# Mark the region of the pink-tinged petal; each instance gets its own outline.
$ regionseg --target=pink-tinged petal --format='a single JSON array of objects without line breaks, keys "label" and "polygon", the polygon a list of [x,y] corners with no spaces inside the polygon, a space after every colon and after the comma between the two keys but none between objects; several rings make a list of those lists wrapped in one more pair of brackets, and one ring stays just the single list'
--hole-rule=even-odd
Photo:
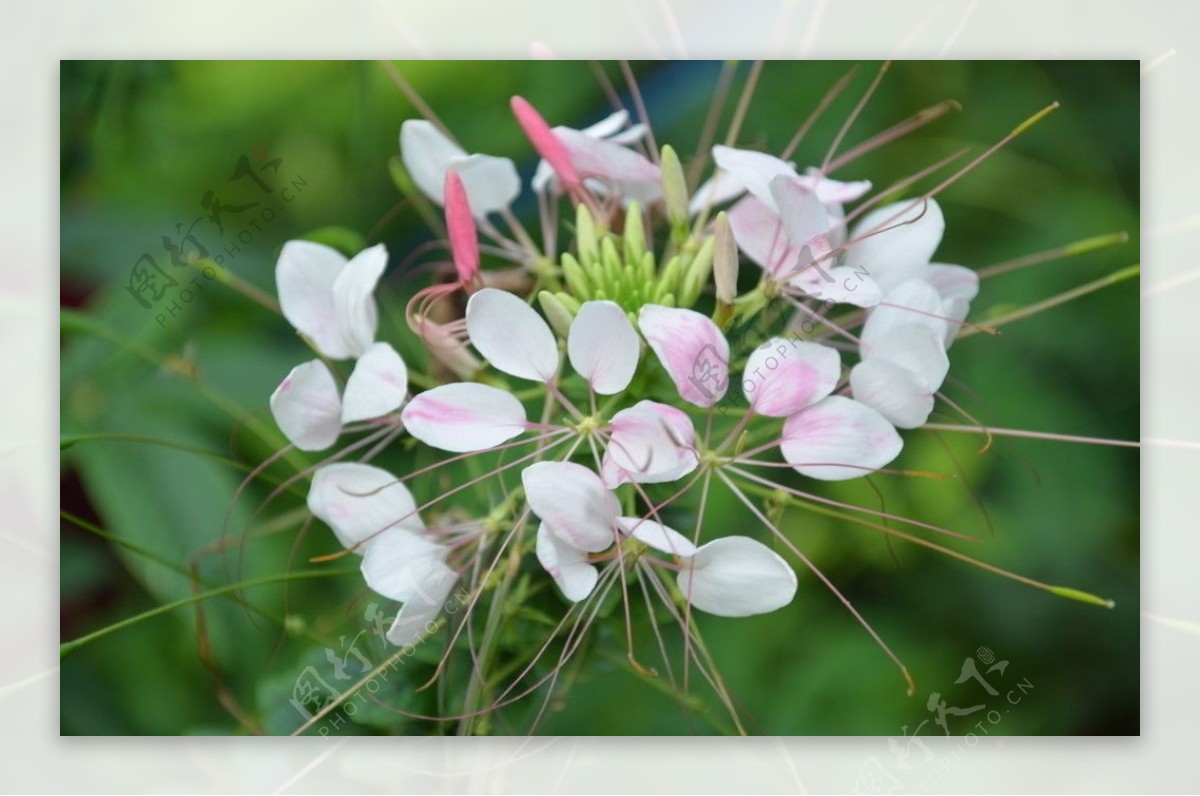
[{"label": "pink-tinged petal", "polygon": [[788,240],[778,215],[769,207],[754,197],[746,197],[732,206],[728,212],[728,218],[736,241],[743,254],[761,267],[774,278],[779,279],[785,272],[798,266],[795,260],[799,252],[799,247],[793,247]]},{"label": "pink-tinged petal", "polygon": [[466,156],[466,152],[442,133],[432,122],[421,119],[410,119],[402,123],[400,133],[400,144],[401,156],[405,167],[417,188],[429,199],[439,205],[443,204],[445,172],[452,161]]},{"label": "pink-tinged petal", "polygon": [[688,309],[663,307],[658,305],[644,305],[639,312],[639,328],[678,390],[681,398],[697,406],[705,407],[714,405],[724,396],[728,386],[729,360],[729,347],[726,338],[708,317]]},{"label": "pink-tinged petal", "polygon": [[752,195],[772,210],[778,212],[775,196],[771,189],[771,183],[776,177],[785,176],[794,179],[798,177],[793,165],[769,154],[717,145],[713,147],[712,154],[717,166],[726,171]]},{"label": "pink-tinged petal", "polygon": [[814,263],[810,267],[803,269],[789,281],[788,285],[809,297],[836,304],[849,304],[865,308],[876,307],[883,299],[883,293],[880,287],[866,272],[843,266],[829,267],[831,261],[827,260],[819,264]]},{"label": "pink-tinged petal", "polygon": [[[860,270],[866,270],[886,292],[905,281],[922,276],[942,238],[945,225],[941,209],[935,200],[929,198],[926,202],[907,200],[876,209],[862,218],[855,227],[848,250],[844,253],[842,265]],[[854,240],[868,234],[863,240]]]},{"label": "pink-tinged petal", "polygon": [[956,337],[969,311],[971,301],[977,296],[979,288],[979,278],[976,272],[963,266],[934,263],[930,265],[925,277],[926,281],[936,289],[943,299],[943,314],[948,318],[945,339],[947,349]]},{"label": "pink-tinged petal", "polygon": [[841,370],[840,356],[836,350],[820,344],[776,337],[765,342],[751,353],[743,373],[743,392],[750,406],[759,414],[771,417],[787,417],[831,394],[839,381]]},{"label": "pink-tinged petal", "polygon": [[270,399],[270,408],[277,424],[288,440],[301,451],[322,451],[335,443],[341,431],[341,403],[336,383],[325,364],[319,360],[313,360],[295,367],[274,391]]},{"label": "pink-tinged petal", "polygon": [[921,279],[911,279],[893,287],[886,294],[881,304],[873,309],[863,327],[860,338],[864,352],[892,337],[899,328],[914,325],[923,326],[936,335],[939,340],[944,339],[948,323],[943,313],[943,301],[936,289]]},{"label": "pink-tinged petal", "polygon": [[453,171],[447,171],[444,183],[444,193],[445,215],[450,248],[460,283],[467,284],[475,279],[479,272],[480,258],[476,227],[462,178]]},{"label": "pink-tinged petal", "polygon": [[283,315],[296,330],[310,340],[317,350],[331,359],[343,359],[349,356],[339,334],[333,296],[333,285],[346,264],[346,258],[330,247],[307,241],[288,241],[283,247],[276,266],[277,293]]},{"label": "pink-tinged petal", "polygon": [[637,517],[620,517],[617,522],[620,529],[625,533],[632,536],[652,548],[676,557],[688,558],[694,555],[697,549],[693,543],[681,534],[669,527],[645,518]]},{"label": "pink-tinged petal", "polygon": [[580,184],[580,177],[568,154],[566,149],[539,113],[523,97],[513,96],[510,103],[513,112],[528,139],[544,160],[548,162],[568,190],[576,190]]},{"label": "pink-tinged petal", "polygon": [[898,428],[917,428],[925,423],[934,407],[933,392],[916,373],[884,358],[862,361],[851,370],[850,383],[854,399],[874,409]]},{"label": "pink-tinged petal", "polygon": [[559,359],[557,342],[549,326],[535,310],[514,294],[494,288],[485,288],[471,295],[466,310],[466,326],[471,342],[483,357],[495,368],[510,375],[534,381],[550,382],[558,370]]},{"label": "pink-tinged petal", "polygon": [[722,170],[718,169],[714,175],[698,187],[689,203],[689,211],[694,217],[706,208],[712,209],[745,193],[745,188],[739,179]]},{"label": "pink-tinged petal", "polygon": [[512,394],[498,388],[472,383],[454,383],[433,388],[414,397],[405,407],[401,414],[401,419],[410,435],[431,446],[448,452],[468,452],[485,450],[501,444],[523,433],[527,427],[525,408]]},{"label": "pink-tinged petal", "polygon": [[620,144],[594,137],[584,132],[565,127],[557,127],[552,131],[565,149],[577,173],[584,179],[595,179],[603,193],[615,192],[620,195],[644,201],[652,201],[661,195],[661,173],[659,167],[634,150]]},{"label": "pink-tinged petal", "polygon": [[410,535],[428,545],[433,545],[416,535],[425,529],[413,497],[405,485],[386,470],[364,464],[343,462],[320,467],[315,472],[307,500],[307,505],[312,514],[332,528],[340,543],[360,554],[366,549],[394,533]]},{"label": "pink-tinged petal", "polygon": [[871,182],[866,180],[860,181],[842,182],[825,176],[817,169],[809,167],[804,175],[799,177],[800,183],[805,187],[815,192],[819,200],[826,205],[838,205],[857,200],[869,191],[872,186]]},{"label": "pink-tinged petal", "polygon": [[[416,644],[424,636],[434,632],[436,620],[448,602],[457,577],[453,570],[438,561],[423,576],[414,592],[399,611],[386,635],[387,640],[395,646],[402,647]],[[417,572],[411,579],[415,581]]]},{"label": "pink-tinged petal", "polygon": [[786,236],[791,245],[811,245],[814,254],[828,249],[828,245],[813,243],[813,239],[825,234],[830,228],[829,214],[825,207],[813,192],[803,187],[795,176],[790,174],[783,174],[771,179],[770,188]]},{"label": "pink-tinged petal", "polygon": [[598,139],[610,139],[623,131],[630,120],[627,110],[621,109],[615,111],[603,119],[585,128],[581,132]]},{"label": "pink-tinged petal", "polygon": [[374,297],[374,290],[386,266],[388,257],[386,248],[382,243],[358,253],[350,260],[334,282],[333,295],[339,337],[347,354],[352,357],[360,357],[374,341],[377,327],[377,308]]},{"label": "pink-tinged petal", "polygon": [[949,369],[949,360],[938,330],[921,323],[906,323],[891,328],[886,336],[875,335],[870,343],[863,343],[861,354],[864,361],[887,360],[915,373],[921,382],[931,393],[940,387]]},{"label": "pink-tinged petal", "polygon": [[795,573],[779,555],[761,543],[744,536],[730,536],[714,540],[700,547],[677,577],[678,587],[693,607],[714,615],[728,617],[743,617],[771,612],[789,604],[797,591],[797,579]]},{"label": "pink-tinged petal", "polygon": [[529,507],[562,541],[579,550],[592,553],[606,550],[613,542],[619,505],[617,499],[596,474],[584,466],[568,462],[541,462],[530,465],[523,471],[522,478]]},{"label": "pink-tinged petal", "polygon": [[603,395],[614,395],[624,390],[629,384],[636,370],[640,351],[640,339],[623,309],[612,301],[588,301],[583,304],[570,326],[567,345],[568,355],[572,366],[591,386],[596,393]]},{"label": "pink-tinged petal", "polygon": [[402,359],[390,344],[374,343],[357,361],[346,385],[342,405],[342,423],[348,423],[380,417],[397,409],[403,404],[408,388],[407,368]]},{"label": "pink-tinged petal", "polygon": [[536,555],[540,564],[553,578],[566,599],[572,602],[578,602],[588,597],[592,592],[598,580],[599,575],[596,566],[587,562],[587,553],[567,543],[542,523],[538,528],[536,542]]},{"label": "pink-tinged petal", "polygon": [[699,462],[695,447],[695,431],[691,419],[679,409],[649,400],[644,400],[615,414],[607,427],[610,435],[602,463],[601,474],[606,485],[612,488],[627,482],[646,483],[664,483],[674,481],[695,470]]},{"label": "pink-tinged petal", "polygon": [[840,396],[831,396],[785,420],[780,449],[785,460],[802,475],[822,480],[846,480],[866,475],[888,464],[899,454],[903,443],[893,426],[877,411],[859,402]]}]

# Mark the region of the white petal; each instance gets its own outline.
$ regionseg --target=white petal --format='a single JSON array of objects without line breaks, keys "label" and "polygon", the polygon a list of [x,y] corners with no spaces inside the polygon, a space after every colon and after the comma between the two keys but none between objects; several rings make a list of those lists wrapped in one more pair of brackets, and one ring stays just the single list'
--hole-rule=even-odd
[{"label": "white petal", "polygon": [[456,452],[479,451],[494,447],[521,434],[527,427],[525,408],[513,395],[501,389],[474,383],[454,383],[433,388],[414,397],[405,407],[401,414],[401,419],[409,433],[426,444],[445,451]]},{"label": "white petal", "polygon": [[348,356],[338,330],[333,294],[333,285],[346,264],[346,259],[335,250],[327,246],[307,241],[288,241],[283,247],[276,266],[277,291],[282,314],[295,329],[311,341],[318,351],[332,359],[342,359]]},{"label": "white petal", "polygon": [[825,207],[814,193],[803,187],[793,174],[781,174],[771,180],[770,187],[785,234],[791,243],[802,245],[807,244],[814,238],[827,232],[830,226],[829,215]]},{"label": "white petal", "polygon": [[307,499],[308,510],[332,528],[342,545],[361,554],[374,543],[395,532],[403,532],[423,541],[413,533],[425,529],[413,497],[405,485],[389,472],[373,466],[357,463],[341,462],[317,468]]},{"label": "white petal", "polygon": [[598,394],[611,395],[621,392],[628,386],[637,368],[640,346],[639,338],[623,309],[612,301],[588,301],[583,304],[569,329],[567,350],[572,367],[583,376]]},{"label": "white petal", "polygon": [[943,314],[948,318],[945,340],[946,348],[950,345],[958,334],[959,330],[969,311],[970,303],[978,294],[979,286],[979,278],[976,272],[963,266],[934,263],[930,265],[925,276],[926,281],[934,287],[943,298]]},{"label": "white petal", "polygon": [[603,119],[580,131],[595,138],[609,138],[619,133],[629,121],[629,113],[623,109],[615,111]]},{"label": "white petal", "polygon": [[694,607],[714,615],[729,617],[742,617],[770,612],[789,604],[797,591],[797,576],[783,559],[763,544],[744,536],[730,536],[714,540],[702,546],[679,574],[677,580],[680,590]]},{"label": "white petal", "polygon": [[827,205],[839,205],[856,200],[869,191],[872,185],[870,181],[862,181],[842,182],[825,176],[816,168],[807,168],[805,174],[799,178],[801,184],[816,193],[821,202]]},{"label": "white petal", "polygon": [[621,530],[656,550],[681,558],[688,558],[694,555],[697,549],[694,544],[680,533],[669,527],[645,518],[637,517],[620,517],[617,522]]},{"label": "white petal", "polygon": [[541,462],[530,465],[523,471],[522,478],[529,507],[559,538],[577,549],[589,552],[599,552],[608,548],[614,541],[614,526],[618,512],[618,501],[593,471],[581,465],[568,462]]},{"label": "white petal", "polygon": [[898,328],[911,325],[925,326],[940,339],[944,339],[948,323],[943,315],[943,302],[936,289],[921,279],[910,279],[892,288],[884,296],[883,302],[872,310],[861,332],[860,339],[864,351],[894,335]]},{"label": "white petal", "polygon": [[480,154],[473,154],[450,161],[447,168],[459,174],[462,179],[473,215],[477,218],[505,209],[519,196],[521,184],[515,165],[510,159]]},{"label": "white petal", "polygon": [[400,132],[400,145],[402,160],[416,187],[429,199],[439,206],[443,205],[443,193],[446,168],[451,160],[467,156],[465,152],[440,132],[434,124],[426,120],[409,119],[402,124]]},{"label": "white petal", "polygon": [[356,254],[346,265],[335,281],[333,287],[333,295],[338,332],[345,350],[350,357],[360,357],[374,341],[377,327],[377,309],[374,297],[374,290],[386,266],[388,256],[386,248],[382,243]]},{"label": "white petal", "polygon": [[887,360],[911,371],[918,376],[922,384],[931,392],[937,390],[944,380],[949,368],[949,360],[938,331],[920,323],[906,323],[892,327],[886,337],[873,336],[871,344],[863,344],[862,355],[864,361]]},{"label": "white petal", "polygon": [[735,198],[745,192],[745,188],[739,179],[725,171],[718,169],[712,177],[698,187],[689,204],[689,211],[693,216],[698,214],[705,208],[712,209],[725,202]]},{"label": "white petal", "polygon": [[867,308],[877,306],[883,299],[883,293],[880,287],[866,272],[843,266],[829,267],[829,260],[805,269],[791,279],[788,284],[810,297],[837,304],[849,304]]},{"label": "white petal", "polygon": [[403,404],[408,388],[407,369],[401,357],[390,344],[381,342],[372,345],[357,361],[346,385],[342,409],[342,423],[348,423],[380,417],[397,409]]},{"label": "white petal", "polygon": [[558,347],[554,336],[548,325],[535,310],[514,294],[494,288],[485,288],[473,294],[468,302],[466,313],[466,325],[471,342],[484,358],[500,371],[520,378],[543,382],[553,379],[558,367]]},{"label": "white petal", "polygon": [[800,250],[800,246],[791,246],[778,215],[769,207],[754,197],[746,197],[732,206],[728,212],[729,221],[736,241],[743,254],[777,279],[782,278],[785,273],[802,265],[797,260]]},{"label": "white petal", "polygon": [[748,192],[777,213],[779,209],[771,187],[772,180],[779,176],[797,177],[794,165],[766,153],[717,145],[713,147],[712,154],[716,164],[744,186]]},{"label": "white petal", "polygon": [[627,184],[641,184],[645,186],[661,186],[661,176],[659,168],[638,152],[614,142],[596,138],[581,131],[559,126],[553,129],[554,134],[564,146],[572,163],[581,176],[600,178],[601,183],[616,184],[622,194]]},{"label": "white petal", "polygon": [[840,396],[830,397],[788,418],[784,425],[780,449],[785,460],[803,475],[823,480],[845,480],[866,475],[892,461],[902,449],[902,441],[892,425],[877,411],[859,402]]},{"label": "white petal", "polygon": [[398,613],[386,636],[388,641],[394,645],[401,647],[418,642],[422,635],[433,631],[435,621],[447,603],[457,578],[454,572],[439,561],[427,572],[417,588]]},{"label": "white petal", "polygon": [[612,487],[631,481],[639,483],[662,483],[674,481],[691,472],[698,466],[699,458],[695,448],[695,430],[690,418],[677,408],[644,399],[637,404],[615,414],[608,425],[610,436],[603,460],[601,471],[605,484]]},{"label": "white petal", "polygon": [[941,209],[934,199],[924,202],[907,200],[876,209],[863,217],[855,227],[852,239],[858,238],[879,226],[879,231],[850,245],[843,258],[843,265],[858,269],[864,269],[887,291],[904,281],[922,276],[942,238],[945,224]]},{"label": "white petal", "polygon": [[840,356],[836,350],[823,345],[776,337],[767,341],[753,351],[748,359],[743,375],[743,391],[747,400],[757,413],[770,417],[786,417],[828,396],[836,387],[841,374]]},{"label": "white petal", "polygon": [[270,399],[270,408],[277,424],[288,440],[300,450],[311,451],[325,450],[335,442],[341,430],[341,406],[337,385],[325,364],[319,360],[312,360],[294,368],[275,390]]},{"label": "white petal", "polygon": [[405,602],[420,597],[431,574],[440,568],[448,549],[413,532],[401,529],[391,529],[368,544],[363,554],[361,569],[368,587],[377,593],[390,599]]},{"label": "white petal", "polygon": [[924,424],[933,410],[934,404],[933,392],[921,377],[912,371],[886,359],[863,360],[851,370],[850,385],[856,400],[876,410],[898,428],[915,428]]},{"label": "white petal", "polygon": [[598,581],[598,571],[596,566],[587,562],[587,554],[564,541],[543,523],[538,528],[536,543],[536,554],[539,562],[553,578],[565,597],[572,602],[579,602],[590,595]]},{"label": "white petal", "polygon": [[712,406],[724,396],[728,386],[729,345],[723,334],[708,317],[692,310],[651,305],[644,305],[639,312],[639,328],[677,388],[682,398],[692,404],[703,407]]}]

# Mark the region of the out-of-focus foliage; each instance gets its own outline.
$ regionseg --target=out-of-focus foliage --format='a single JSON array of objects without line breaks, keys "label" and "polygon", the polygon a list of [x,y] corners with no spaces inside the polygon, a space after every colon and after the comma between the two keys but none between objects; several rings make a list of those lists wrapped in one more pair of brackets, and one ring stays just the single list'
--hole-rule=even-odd
[{"label": "out-of-focus foliage", "polygon": [[[246,472],[283,446],[266,408],[267,396],[304,350],[278,315],[192,270],[161,305],[144,310],[126,289],[130,270],[145,253],[175,275],[161,241],[189,230],[240,278],[272,296],[274,260],[285,240],[306,235],[349,249],[384,240],[392,255],[384,311],[393,321],[424,272],[407,256],[431,237],[388,176],[401,122],[417,112],[376,63],[68,63],[62,67],[61,209],[63,509],[112,539],[63,522],[61,587],[64,642],[205,589],[304,570],[323,576],[250,588],[208,599],[132,624],[73,651],[62,663],[61,721],[64,734],[290,732],[301,723],[288,698],[307,665],[340,688],[324,649],[346,651],[372,599],[348,562],[307,563],[333,547],[323,526],[299,537],[305,482],[291,484],[263,513],[255,511],[292,467],[285,462],[239,493]],[[956,473],[954,480],[892,479],[886,485],[887,509],[980,537],[955,547],[996,566],[1115,599],[1112,611],[1058,598],[862,528],[793,510],[781,522],[906,662],[918,685],[911,698],[893,665],[831,594],[801,567],[798,599],[784,611],[744,620],[700,619],[709,647],[752,732],[783,734],[897,734],[926,720],[929,693],[966,708],[987,697],[971,682],[956,685],[964,659],[985,646],[1010,665],[992,681],[1034,685],[992,731],[1005,734],[1126,734],[1138,731],[1138,458],[1128,449],[998,437],[984,454],[977,436],[907,432],[903,468]],[[1039,301],[1138,261],[1138,86],[1135,62],[895,64],[847,135],[844,149],[923,107],[954,98],[963,109],[847,167],[836,176],[887,185],[964,146],[977,154],[1054,99],[1063,107],[940,195],[948,227],[937,260],[980,267],[1105,233],[1127,230],[1130,243],[985,280],[971,316],[978,321]],[[955,345],[946,393],[982,421],[996,426],[1119,439],[1138,438],[1139,321],[1136,282],[1127,282]],[[426,63],[399,66],[468,150],[513,157],[527,179],[535,162],[507,108],[510,94],[527,95],[552,122],[583,126],[608,112],[606,96],[585,62]],[[631,669],[615,622],[605,626],[537,730],[565,734],[711,732],[721,711],[706,690],[688,707]],[[737,143],[777,153],[849,63],[767,63]],[[635,64],[657,138],[692,155],[721,63]],[[800,165],[818,164],[878,65],[863,64],[855,84],[812,130],[794,157]],[[376,697],[401,710],[427,709],[427,697],[412,694],[445,642],[435,639]],[[445,730],[371,705],[333,731],[425,733]],[[524,732],[539,701],[494,715],[479,731]],[[742,532],[754,519],[725,494],[717,497],[726,533]],[[879,499],[857,482],[821,492],[867,503]],[[270,193],[249,176],[230,180],[242,156]],[[222,235],[209,217],[213,196],[224,204]],[[373,663],[383,658],[369,633],[358,643]],[[966,732],[980,716],[954,720],[950,732]],[[654,638],[641,626],[639,644],[649,651]]]}]

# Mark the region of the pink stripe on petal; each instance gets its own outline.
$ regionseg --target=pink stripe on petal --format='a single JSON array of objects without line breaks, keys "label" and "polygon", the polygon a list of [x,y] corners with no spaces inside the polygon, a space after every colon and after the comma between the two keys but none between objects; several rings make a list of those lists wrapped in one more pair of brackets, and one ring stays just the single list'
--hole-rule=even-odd
[{"label": "pink stripe on petal", "polygon": [[708,317],[688,309],[663,307],[658,305],[644,305],[640,311],[638,323],[640,330],[677,387],[681,398],[697,406],[705,407],[714,405],[725,395],[728,385],[729,345],[723,334]]},{"label": "pink stripe on petal", "polygon": [[566,149],[537,110],[526,100],[519,96],[513,96],[510,102],[512,110],[527,137],[538,152],[552,167],[564,185],[570,190],[578,189],[580,183],[580,177],[569,157]]}]

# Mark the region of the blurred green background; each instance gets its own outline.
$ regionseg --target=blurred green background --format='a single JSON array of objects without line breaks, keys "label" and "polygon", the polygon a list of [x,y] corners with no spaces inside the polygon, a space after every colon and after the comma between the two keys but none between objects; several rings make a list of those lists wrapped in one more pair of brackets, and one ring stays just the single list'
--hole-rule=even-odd
[{"label": "blurred green background", "polygon": [[[388,177],[401,122],[418,114],[378,63],[188,62],[63,62],[61,76],[61,174],[62,420],[61,636],[64,642],[207,588],[309,568],[306,558],[330,550],[322,527],[294,546],[303,506],[302,484],[253,517],[272,487],[259,481],[235,496],[247,469],[266,459],[280,442],[266,407],[269,393],[305,351],[282,318],[203,276],[173,316],[141,308],[126,289],[130,268],[147,252],[172,273],[160,240],[192,225],[210,253],[238,244],[224,263],[241,278],[273,296],[273,264],[284,241],[320,230],[329,241],[386,241],[392,257],[386,286],[393,312],[422,275],[397,272],[406,255],[431,237]],[[908,432],[901,467],[962,472],[956,480],[888,482],[888,509],[981,537],[957,547],[1000,567],[1116,600],[1114,611],[1067,601],[902,542],[889,546],[874,532],[794,510],[782,524],[907,663],[918,689],[908,698],[900,674],[843,607],[805,571],[794,605],[766,617],[702,622],[707,641],[752,733],[898,735],[933,717],[924,704],[931,691],[964,708],[986,697],[974,683],[955,684],[964,660],[984,646],[1010,666],[988,678],[1004,692],[1023,678],[1034,687],[991,728],[993,734],[1137,734],[1139,726],[1138,565],[1138,456],[1128,449],[1002,438],[982,456],[978,437]],[[948,226],[937,260],[979,267],[1105,233],[1127,231],[1129,243],[986,280],[970,316],[978,320],[1043,299],[1138,262],[1139,106],[1137,62],[896,63],[845,139],[843,150],[924,107],[953,98],[963,109],[845,168],[839,178],[869,178],[880,188],[966,145],[978,153],[1054,99],[1062,108],[939,196]],[[339,647],[362,629],[367,600],[355,574],[246,589],[253,613],[224,596],[168,610],[83,645],[62,660],[62,734],[212,734],[291,731],[300,723],[287,698],[306,665],[327,673],[326,646]],[[977,417],[996,426],[1121,439],[1138,439],[1139,305],[1134,280],[955,345],[947,392]],[[507,108],[510,94],[524,94],[554,123],[584,126],[608,112],[607,100],[587,62],[418,62],[398,66],[469,150],[512,157],[527,179],[535,162]],[[592,657],[562,704],[555,702],[538,731],[565,734],[678,734],[713,731],[713,725],[628,669],[614,623],[598,634],[616,655]],[[777,153],[849,62],[767,63],[738,142]],[[658,140],[692,154],[721,63],[634,63]],[[795,156],[800,166],[818,163],[879,64],[863,63],[856,81],[813,129]],[[428,733],[447,729],[364,708],[337,732]],[[224,237],[214,234],[202,201],[210,190],[225,204]],[[820,492],[873,505],[874,494],[854,482]],[[499,714],[491,732],[524,732],[531,713]],[[211,554],[249,525],[254,535],[241,556]],[[718,508],[733,534],[750,516],[725,499]],[[242,156],[273,192],[232,176]],[[410,684],[397,680],[395,704],[409,707],[418,667]],[[952,733],[968,732],[981,714],[950,720]],[[618,68],[603,66],[620,88]]]}]

